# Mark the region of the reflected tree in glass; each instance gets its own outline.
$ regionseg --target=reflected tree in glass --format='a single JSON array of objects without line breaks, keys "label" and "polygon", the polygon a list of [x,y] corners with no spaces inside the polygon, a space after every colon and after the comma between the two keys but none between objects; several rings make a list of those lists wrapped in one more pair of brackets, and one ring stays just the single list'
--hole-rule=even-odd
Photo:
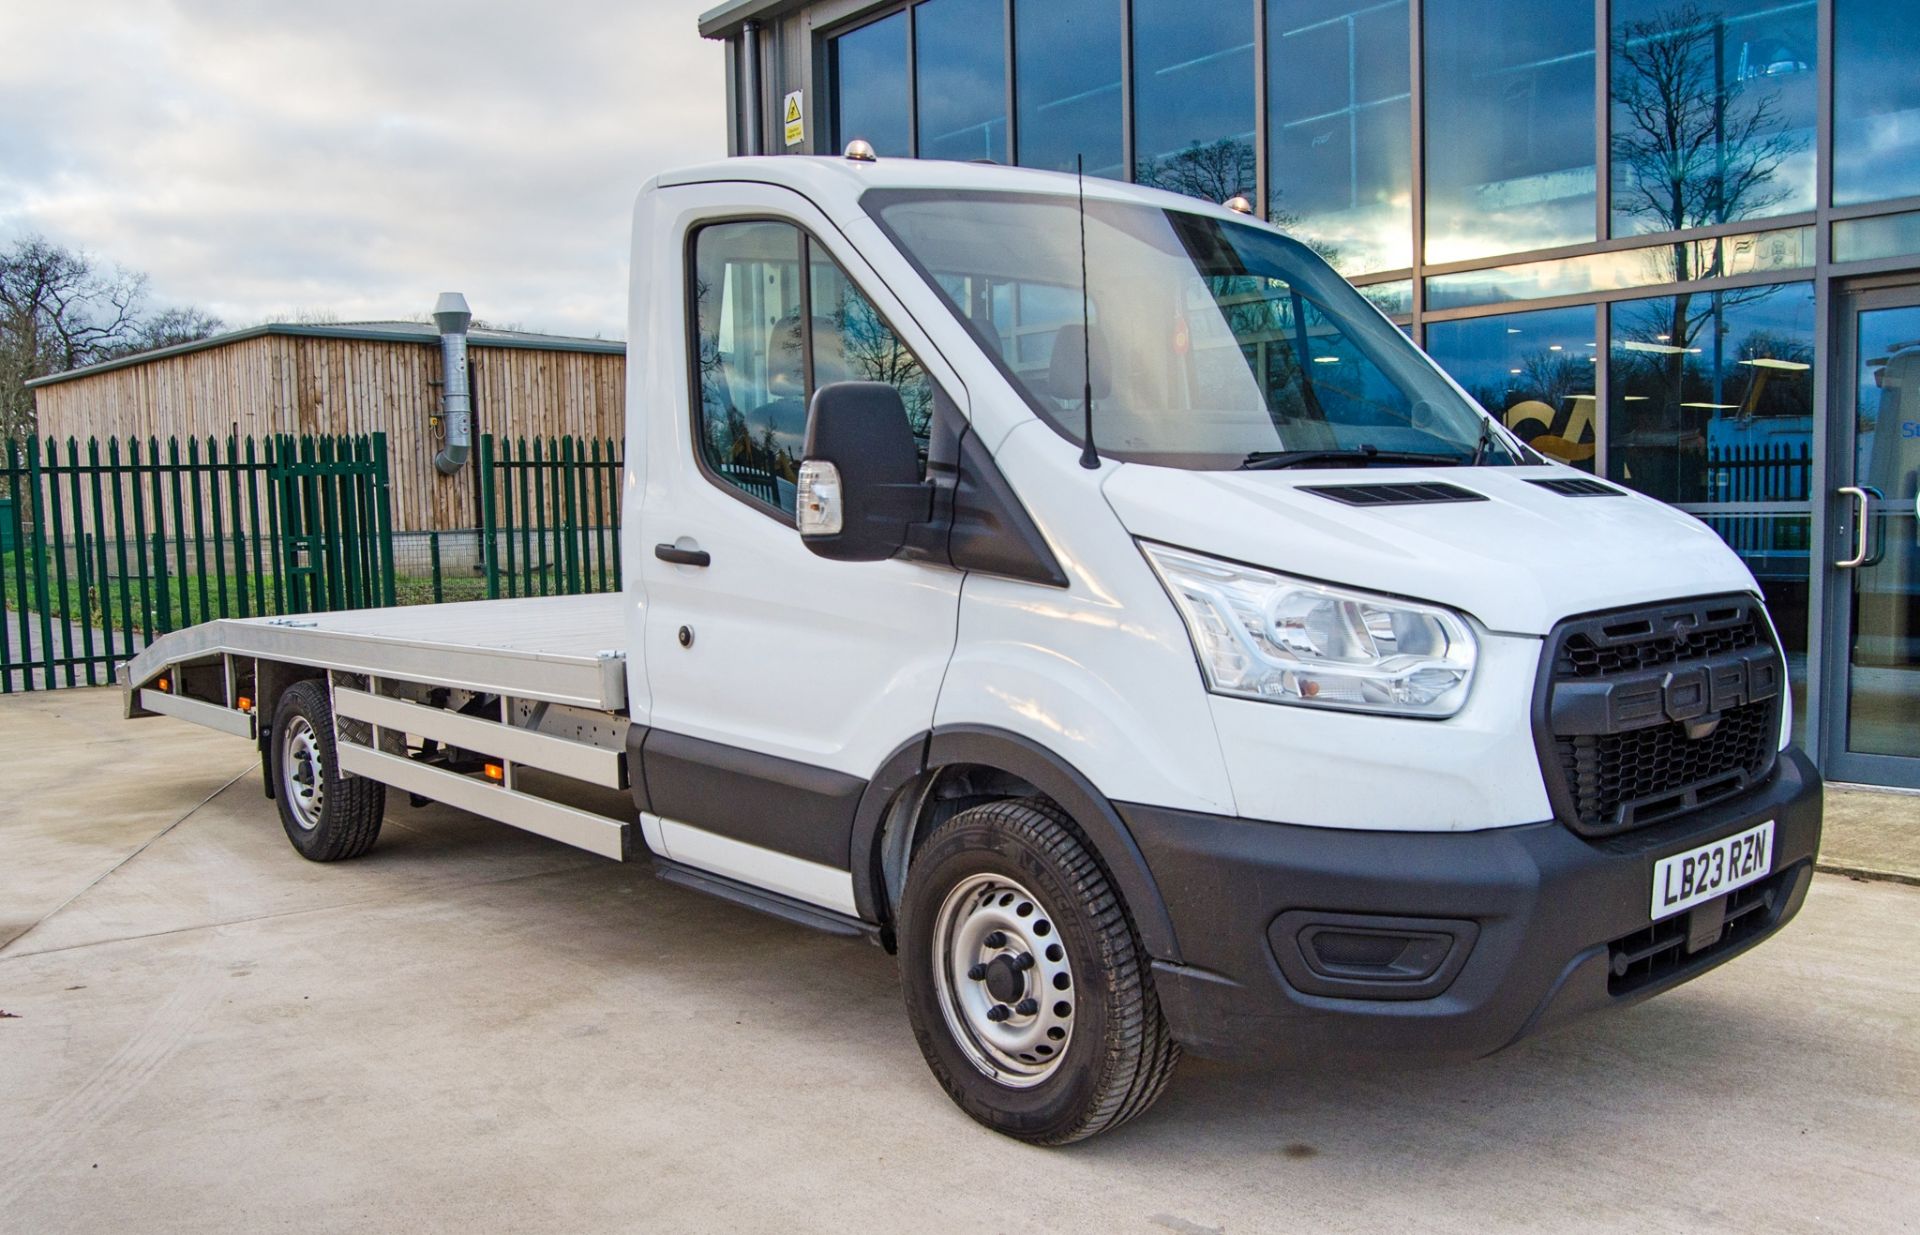
[{"label": "reflected tree in glass", "polygon": [[[1675,231],[1812,206],[1809,187],[1793,183],[1781,172],[1808,147],[1787,114],[1777,77],[1807,76],[1810,66],[1784,50],[1770,53],[1784,59],[1746,65],[1753,43],[1730,38],[1725,12],[1686,2],[1618,25],[1613,49],[1611,158],[1615,231]],[[1679,280],[1717,275],[1720,246],[1674,245],[1670,277]],[[1729,67],[1729,41],[1739,43],[1741,66]],[[1702,255],[1711,268],[1698,268]]]}]

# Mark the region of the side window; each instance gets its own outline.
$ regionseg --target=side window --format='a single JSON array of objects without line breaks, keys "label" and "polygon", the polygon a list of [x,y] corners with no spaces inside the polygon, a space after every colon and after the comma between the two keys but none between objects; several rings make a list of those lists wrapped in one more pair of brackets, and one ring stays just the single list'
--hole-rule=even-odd
[{"label": "side window", "polygon": [[697,341],[698,448],[711,471],[752,497],[793,514],[810,394],[821,385],[844,380],[881,380],[898,388],[924,457],[934,400],[932,382],[918,361],[836,263],[795,226],[766,220],[707,225],[694,236],[694,306]]}]

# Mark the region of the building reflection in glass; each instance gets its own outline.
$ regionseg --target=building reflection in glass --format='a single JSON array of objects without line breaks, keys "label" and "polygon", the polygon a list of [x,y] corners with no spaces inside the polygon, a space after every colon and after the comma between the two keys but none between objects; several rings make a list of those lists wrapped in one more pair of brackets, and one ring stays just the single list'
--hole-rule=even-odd
[{"label": "building reflection in glass", "polygon": [[1674,281],[1808,268],[1814,264],[1814,230],[1811,224],[1744,235],[1665,243],[1646,247],[1434,276],[1426,281],[1428,309],[1441,310],[1495,303],[1629,289]]},{"label": "building reflection in glass", "polygon": [[1254,45],[1252,0],[1214,0],[1202,5],[1177,0],[1136,0],[1132,3],[1135,154],[1135,181],[1216,202],[1256,194]]},{"label": "building reflection in glass", "polygon": [[939,0],[916,6],[914,29],[919,158],[1007,162],[1006,68],[1003,0]]},{"label": "building reflection in glass", "polygon": [[867,140],[879,155],[907,156],[912,155],[907,61],[907,14],[902,11],[834,38],[829,44],[830,71],[834,89],[834,149],[840,150],[855,137]]},{"label": "building reflection in glass", "polygon": [[1834,204],[1843,206],[1920,194],[1920,77],[1914,73],[1913,49],[1920,44],[1920,5],[1911,0],[1837,0],[1833,5],[1834,40],[1832,177]]},{"label": "building reflection in glass", "polygon": [[1595,240],[1595,122],[1596,64],[1591,0],[1430,0],[1425,4],[1426,260],[1439,263]]},{"label": "building reflection in glass", "polygon": [[1074,171],[1076,156],[1083,156],[1086,174],[1125,179],[1121,91],[1122,40],[1120,0],[1014,0],[1015,91],[1018,134],[1017,161],[1023,166],[1062,171]]},{"label": "building reflection in glass", "polygon": [[1346,275],[1411,266],[1411,116],[1409,6],[1405,0],[1267,0],[1270,219],[1316,249]]},{"label": "building reflection in glass", "polygon": [[1816,93],[1816,0],[1615,0],[1612,8],[1610,149],[1612,230],[1615,235],[1672,231],[1813,208]]},{"label": "building reflection in glass", "polygon": [[1544,455],[1587,471],[1593,471],[1598,439],[1595,375],[1597,367],[1596,310],[1590,305],[1429,323],[1426,350],[1488,411]]}]

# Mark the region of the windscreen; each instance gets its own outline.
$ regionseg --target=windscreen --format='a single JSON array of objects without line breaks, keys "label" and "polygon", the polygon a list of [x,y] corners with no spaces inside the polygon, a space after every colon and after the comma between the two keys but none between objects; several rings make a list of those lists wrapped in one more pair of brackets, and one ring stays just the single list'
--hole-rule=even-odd
[{"label": "windscreen", "polygon": [[1199,469],[1235,468],[1268,462],[1511,463],[1517,458],[1479,410],[1457,393],[1407,339],[1308,248],[1268,229],[1175,210],[1098,200],[1084,203],[1086,307],[1082,302],[1081,213],[1072,195],[874,191],[863,202],[1016,384],[1034,410],[1074,443],[1082,443],[1090,395],[1094,441],[1101,455],[1129,461]]}]

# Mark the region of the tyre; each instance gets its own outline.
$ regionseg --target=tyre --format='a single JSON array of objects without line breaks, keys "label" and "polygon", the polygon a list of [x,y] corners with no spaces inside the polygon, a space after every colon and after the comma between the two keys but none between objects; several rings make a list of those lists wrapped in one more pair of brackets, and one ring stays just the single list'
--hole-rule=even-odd
[{"label": "tyre", "polygon": [[334,719],[325,683],[306,679],[285,690],[274,712],[271,750],[276,801],[286,834],[296,850],[310,861],[327,862],[357,857],[371,849],[378,838],[385,807],[385,785],[338,770]]},{"label": "tyre", "polygon": [[1155,996],[1147,961],[1119,896],[1073,822],[1049,800],[1009,799],[971,808],[944,822],[927,837],[912,860],[902,901],[900,955],[908,1014],[922,1053],[947,1094],[972,1118],[997,1131],[1034,1144],[1062,1145],[1100,1133],[1140,1114],[1160,1095],[1180,1057]]}]

